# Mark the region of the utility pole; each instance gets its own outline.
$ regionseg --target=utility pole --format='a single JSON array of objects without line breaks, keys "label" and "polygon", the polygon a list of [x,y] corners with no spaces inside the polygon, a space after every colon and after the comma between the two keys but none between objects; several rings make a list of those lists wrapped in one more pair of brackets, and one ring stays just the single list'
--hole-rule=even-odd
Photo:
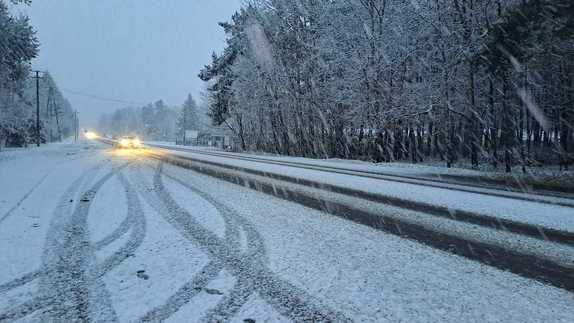
[{"label": "utility pole", "polygon": [[34,77],[36,81],[36,139],[37,145],[39,148],[41,140],[40,123],[40,108],[39,89],[40,71],[33,71],[35,72],[35,76]]},{"label": "utility pole", "polygon": [[187,120],[187,111],[186,106],[184,103],[183,110],[183,126],[182,124],[183,131],[183,146],[186,146],[186,138]]},{"label": "utility pole", "polygon": [[79,125],[78,112],[76,109],[74,113],[75,119],[75,142],[77,142],[79,138]]},{"label": "utility pole", "polygon": [[54,141],[53,129],[54,130],[53,120],[55,117],[57,134],[56,140],[59,142],[63,141],[62,140],[62,131],[59,120],[61,112],[55,98],[54,91],[53,87],[50,87],[49,90],[47,108],[49,112],[49,120],[48,125],[50,142]]},{"label": "utility pole", "polygon": [[55,113],[56,121],[58,136],[58,142],[61,142],[62,140],[62,132],[59,120],[60,113],[60,109],[59,106],[56,105],[55,108]]},{"label": "utility pole", "polygon": [[52,92],[53,90],[51,86],[49,89],[47,102],[46,105],[46,115],[47,125],[49,132],[48,140],[50,143],[53,142],[53,123],[52,125],[53,117],[52,108],[51,104],[52,98]]}]

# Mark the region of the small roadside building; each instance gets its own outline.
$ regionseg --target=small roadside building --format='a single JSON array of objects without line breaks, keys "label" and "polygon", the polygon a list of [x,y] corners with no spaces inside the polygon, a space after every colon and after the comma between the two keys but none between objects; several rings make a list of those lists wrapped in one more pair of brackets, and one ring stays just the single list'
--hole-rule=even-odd
[{"label": "small roadside building", "polygon": [[228,150],[233,150],[236,145],[236,140],[234,140],[235,137],[232,131],[226,127],[220,126],[204,130],[199,132],[197,139],[197,144],[200,146],[211,147]]}]

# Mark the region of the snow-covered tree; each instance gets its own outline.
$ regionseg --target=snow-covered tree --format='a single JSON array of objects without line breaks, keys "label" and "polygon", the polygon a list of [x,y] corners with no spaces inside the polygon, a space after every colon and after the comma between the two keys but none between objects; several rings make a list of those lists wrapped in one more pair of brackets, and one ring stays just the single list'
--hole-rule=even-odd
[{"label": "snow-covered tree", "polygon": [[199,130],[200,126],[200,122],[198,111],[198,107],[196,102],[193,98],[191,94],[189,94],[185,101],[178,116],[177,123],[177,132],[179,138],[183,138],[186,130]]},{"label": "snow-covered tree", "polygon": [[565,166],[572,161],[572,86],[573,2],[565,0],[299,0],[252,0],[228,22],[221,24],[227,35],[227,46],[221,55],[214,54],[212,63],[202,70],[200,77],[209,84],[210,115],[214,124],[226,124],[241,140],[243,148],[314,157],[343,157],[373,159],[379,161],[408,160],[412,162],[433,159],[443,160],[448,166],[467,161],[473,168],[484,162],[496,167],[503,163],[508,172],[516,164],[559,163]]},{"label": "snow-covered tree", "polygon": [[110,114],[103,114],[98,121],[98,130],[104,134],[111,136],[118,136],[131,135],[138,136],[146,140],[169,141],[174,141],[177,135],[176,126],[178,112],[176,108],[169,107],[161,100],[141,107],[129,107],[118,109]]},{"label": "snow-covered tree", "polygon": [[[31,142],[33,133],[35,133],[35,125],[32,121],[32,110],[26,91],[27,82],[30,72],[30,61],[37,56],[39,44],[35,32],[32,28],[28,18],[24,16],[12,16],[5,1],[0,0],[0,119],[0,148],[6,145],[24,146]],[[13,3],[28,2],[30,1],[9,1]]]}]

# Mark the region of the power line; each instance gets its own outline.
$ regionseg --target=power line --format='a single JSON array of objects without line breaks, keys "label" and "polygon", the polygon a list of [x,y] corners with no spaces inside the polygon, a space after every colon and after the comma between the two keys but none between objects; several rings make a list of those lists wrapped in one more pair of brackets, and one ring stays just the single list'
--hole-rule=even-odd
[{"label": "power line", "polygon": [[74,95],[79,96],[87,97],[96,100],[101,101],[118,103],[136,105],[145,105],[148,103],[144,103],[132,101],[113,98],[102,97],[102,96],[90,94],[83,92],[64,88],[60,88],[61,91]]}]

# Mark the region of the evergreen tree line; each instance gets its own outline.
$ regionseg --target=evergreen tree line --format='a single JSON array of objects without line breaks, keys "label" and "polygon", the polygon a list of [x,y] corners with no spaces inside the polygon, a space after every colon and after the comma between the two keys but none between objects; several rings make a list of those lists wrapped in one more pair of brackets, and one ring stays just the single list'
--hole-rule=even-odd
[{"label": "evergreen tree line", "polygon": [[[32,77],[30,62],[39,54],[39,43],[35,32],[31,26],[28,18],[24,16],[15,16],[11,14],[8,5],[5,1],[0,0],[0,149],[5,146],[18,147],[23,147],[36,142],[36,82]],[[70,104],[63,96],[54,80],[49,73],[42,73],[39,81],[40,127],[41,143],[58,141],[73,134],[75,126],[75,119],[74,112]],[[30,4],[30,1],[20,0],[11,0],[10,3],[15,4],[21,3]]]},{"label": "evergreen tree line", "polygon": [[132,135],[141,137],[143,139],[153,141],[176,141],[183,137],[183,133],[184,129],[191,130],[198,130],[200,117],[198,111],[198,107],[192,96],[188,95],[187,99],[181,107],[169,107],[161,100],[155,102],[141,107],[130,107],[119,109],[109,114],[102,115],[98,124],[98,130],[109,136],[115,136]]},{"label": "evergreen tree line", "polygon": [[226,23],[220,24],[227,35],[227,46],[221,54],[213,54],[212,62],[201,71],[199,77],[208,83],[209,115],[215,125],[225,124],[234,131],[242,149],[319,158],[331,157],[364,159],[378,161],[410,161],[414,163],[432,160],[443,160],[449,168],[457,163],[502,168],[509,172],[516,166],[559,165],[566,168],[573,161],[574,87],[574,1],[567,0],[258,0],[248,3]]}]

